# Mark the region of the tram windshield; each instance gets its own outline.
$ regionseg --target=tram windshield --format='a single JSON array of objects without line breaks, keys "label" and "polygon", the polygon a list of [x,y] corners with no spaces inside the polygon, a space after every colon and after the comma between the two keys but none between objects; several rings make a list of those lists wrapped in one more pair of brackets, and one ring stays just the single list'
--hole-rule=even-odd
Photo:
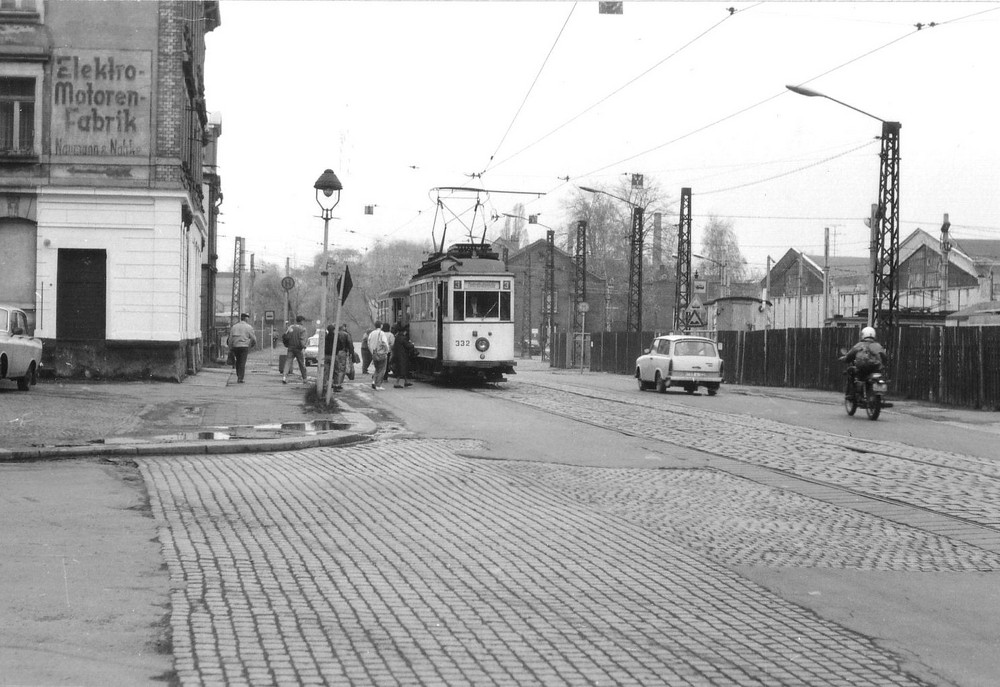
[{"label": "tram windshield", "polygon": [[453,319],[457,321],[469,319],[476,319],[509,321],[511,319],[510,292],[492,291],[454,291],[453,296]]}]

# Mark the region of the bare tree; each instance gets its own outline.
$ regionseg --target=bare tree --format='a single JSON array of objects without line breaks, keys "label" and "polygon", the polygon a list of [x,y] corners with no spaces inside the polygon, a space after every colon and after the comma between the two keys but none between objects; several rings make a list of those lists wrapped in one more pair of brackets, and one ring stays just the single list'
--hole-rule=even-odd
[{"label": "bare tree", "polygon": [[710,215],[708,223],[705,228],[705,233],[700,253],[707,260],[702,260],[698,268],[702,275],[715,275],[721,283],[727,276],[730,283],[737,281],[743,281],[747,275],[747,262],[741,251],[732,223]]}]

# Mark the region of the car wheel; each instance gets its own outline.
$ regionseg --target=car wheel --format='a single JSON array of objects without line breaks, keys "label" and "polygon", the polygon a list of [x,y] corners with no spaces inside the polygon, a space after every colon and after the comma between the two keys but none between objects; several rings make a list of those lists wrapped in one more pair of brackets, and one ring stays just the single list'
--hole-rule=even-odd
[{"label": "car wheel", "polygon": [[707,389],[707,392],[709,396],[715,396],[718,392],[718,388],[711,387]]},{"label": "car wheel", "polygon": [[685,385],[685,392],[689,394],[693,394],[696,392],[697,388],[696,386],[687,385],[686,387]]},{"label": "car wheel", "polygon": [[639,391],[645,391],[649,388],[647,383],[643,381],[638,370],[637,370],[635,375],[638,383],[638,387]]},{"label": "car wheel", "polygon": [[658,393],[665,393],[668,387],[667,381],[657,372],[655,381],[656,389]]}]

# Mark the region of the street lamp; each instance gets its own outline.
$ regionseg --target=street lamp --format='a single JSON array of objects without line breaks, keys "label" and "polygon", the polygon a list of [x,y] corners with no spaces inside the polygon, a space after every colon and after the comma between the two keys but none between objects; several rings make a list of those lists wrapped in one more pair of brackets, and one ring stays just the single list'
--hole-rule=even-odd
[{"label": "street lamp", "polygon": [[642,267],[643,239],[643,208],[629,200],[603,190],[583,186],[579,186],[580,190],[595,194],[603,194],[627,204],[632,208],[632,225],[630,235],[629,273],[629,300],[626,327],[628,331],[642,332]]},{"label": "street lamp", "polygon": [[317,202],[321,209],[321,217],[324,222],[323,257],[323,264],[321,272],[323,279],[323,289],[320,307],[320,320],[317,363],[317,373],[316,386],[317,398],[322,397],[322,387],[324,378],[324,361],[326,318],[326,306],[329,288],[329,276],[327,260],[329,237],[329,223],[334,209],[340,201],[340,193],[343,187],[336,175],[331,169],[326,169],[317,180],[314,185]]},{"label": "street lamp", "polygon": [[886,120],[817,91],[799,86],[786,85],[787,89],[794,93],[808,97],[822,97],[877,120],[882,123],[879,188],[879,203],[874,206],[869,222],[871,230],[870,256],[871,270],[871,287],[869,291],[868,325],[876,327],[883,341],[891,341],[891,330],[894,326],[895,315],[898,308],[898,292],[896,282],[899,258],[899,164],[900,160],[899,143],[900,123]]}]

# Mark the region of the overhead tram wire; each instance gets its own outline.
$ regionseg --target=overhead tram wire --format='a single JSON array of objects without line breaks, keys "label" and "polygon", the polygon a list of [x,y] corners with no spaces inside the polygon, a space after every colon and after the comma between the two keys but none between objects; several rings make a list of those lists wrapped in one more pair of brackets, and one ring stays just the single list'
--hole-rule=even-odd
[{"label": "overhead tram wire", "polygon": [[[787,88],[775,94],[714,121],[675,138],[653,147],[593,170],[577,177],[587,177],[661,149],[736,117],[767,103],[787,93]],[[806,84],[839,70],[863,58],[867,57],[919,32],[919,28],[913,30],[882,45],[866,52],[801,83]]]},{"label": "overhead tram wire", "polygon": [[567,16],[541,66],[535,76],[533,81],[495,150],[491,156],[486,166],[478,175],[479,178],[488,171],[493,160],[505,141],[532,92],[540,77],[549,59],[552,55],[567,25],[575,10],[578,3],[574,2]]},{"label": "overhead tram wire", "polygon": [[[495,164],[493,168],[498,167],[528,150],[599,106],[683,51],[720,26],[727,20],[733,16],[734,12],[729,12],[725,17],[656,63],[561,124],[539,138]],[[756,7],[764,3],[758,3],[749,9]]]},{"label": "overhead tram wire", "polygon": [[861,145],[846,151],[782,173],[761,179],[727,187],[703,191],[699,191],[698,195],[701,196],[729,191],[747,187],[771,181],[795,174],[850,154],[862,149],[874,145],[876,138]]}]

